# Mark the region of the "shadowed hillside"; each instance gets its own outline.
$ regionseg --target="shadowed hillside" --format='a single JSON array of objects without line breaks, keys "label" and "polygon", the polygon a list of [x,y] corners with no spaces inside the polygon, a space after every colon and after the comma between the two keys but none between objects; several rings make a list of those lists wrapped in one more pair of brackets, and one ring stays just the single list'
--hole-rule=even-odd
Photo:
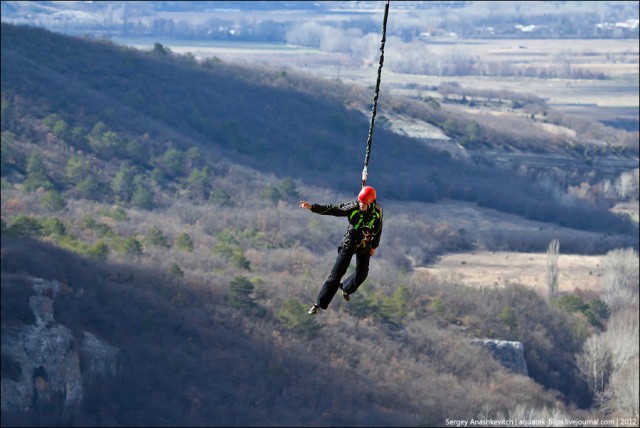
[{"label": "shadowed hillside", "polygon": [[[110,130],[131,138],[155,141],[163,146],[147,150],[157,151],[172,147],[185,150],[194,145],[202,150],[205,157],[217,158],[221,155],[263,171],[302,179],[309,183],[344,191],[359,186],[369,119],[358,112],[370,101],[370,94],[335,83],[310,79],[277,70],[254,70],[210,60],[200,65],[193,57],[175,57],[160,45],[146,53],[115,46],[111,43],[71,38],[42,30],[2,25],[2,92],[8,108],[3,109],[3,129],[14,130],[20,127],[20,109],[32,104],[43,117],[55,112],[69,128],[79,128],[88,133],[100,121]],[[371,182],[388,198],[434,202],[444,197],[470,201],[537,220],[560,223],[581,229],[622,232],[630,228],[605,210],[576,200],[569,204],[559,201],[552,190],[538,186],[530,177],[520,177],[515,172],[453,160],[448,153],[434,150],[414,140],[391,133],[377,126],[369,169]],[[467,139],[464,121],[456,125],[456,116],[434,111],[432,121],[452,127],[462,140]],[[129,157],[114,150],[93,149],[97,156]],[[391,108],[401,111],[410,107],[394,104]],[[387,107],[381,102],[381,113]],[[67,139],[72,145],[83,146]]]},{"label": "shadowed hillside", "polygon": [[[277,321],[278,310],[259,297],[255,308],[232,307],[233,298],[225,284],[179,279],[152,269],[97,263],[37,241],[2,238],[2,327],[28,322],[29,277],[59,279],[66,287],[55,299],[54,310],[55,321],[71,329],[78,338],[86,330],[120,350],[117,377],[84,382],[85,396],[81,411],[70,420],[60,415],[60,408],[35,408],[23,415],[3,411],[3,424],[95,426],[166,425],[193,426],[262,426],[266,425],[377,426],[437,425],[453,415],[473,418],[484,406],[506,415],[518,405],[534,408],[552,406],[554,398],[528,378],[511,374],[498,366],[482,349],[473,347],[464,337],[442,328],[444,320],[426,306],[419,310],[421,319],[398,331],[397,320],[367,321],[359,311],[367,311],[366,299],[349,310],[336,312],[313,329],[299,325],[298,332]],[[530,354],[536,348],[528,368],[543,380],[548,371],[570,374],[573,369],[567,350],[574,349],[574,339],[561,332],[568,316],[547,307],[532,293],[514,290],[480,298],[483,303],[475,308],[469,290],[459,289],[441,302],[449,317],[466,306],[466,316],[492,311],[509,302],[517,312],[524,330],[543,320],[553,340],[563,345],[555,350],[532,337],[525,339]],[[564,375],[554,380],[554,387],[564,389],[576,381]],[[438,287],[430,287],[420,294],[438,296]],[[504,330],[500,322],[486,325],[489,329]],[[572,397],[583,404],[588,397]],[[492,299],[496,307],[487,306]]]},{"label": "shadowed hillside", "polygon": [[[317,423],[342,426],[353,424],[353,409],[366,408],[368,414],[357,416],[359,423],[375,426],[415,424],[415,408],[401,406],[390,412],[383,410],[394,399],[392,393],[381,388],[370,388],[362,377],[347,370],[324,365],[305,348],[313,344],[284,343],[286,350],[269,336],[270,327],[257,325],[250,328],[261,332],[247,333],[244,326],[249,322],[242,313],[229,308],[220,294],[222,284],[209,284],[207,289],[189,289],[184,282],[150,270],[90,262],[51,246],[23,240],[7,240],[3,238],[2,326],[16,322],[15,314],[28,312],[27,301],[16,297],[28,292],[24,275],[46,278],[63,278],[69,288],[55,300],[55,320],[69,328],[80,337],[83,330],[96,334],[121,351],[120,371],[117,378],[85,383],[88,390],[82,414],[72,424],[78,426],[128,426],[132,425],[231,426],[302,425],[317,419]],[[55,415],[30,412],[28,421],[36,425],[60,424]],[[3,411],[3,426],[25,420]],[[176,303],[178,293],[181,301]]]}]

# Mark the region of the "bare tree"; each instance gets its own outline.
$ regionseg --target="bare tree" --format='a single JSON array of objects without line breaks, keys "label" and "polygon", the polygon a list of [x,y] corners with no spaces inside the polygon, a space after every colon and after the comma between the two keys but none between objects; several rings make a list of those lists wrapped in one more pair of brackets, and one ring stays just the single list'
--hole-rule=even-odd
[{"label": "bare tree", "polygon": [[546,278],[549,296],[551,298],[555,298],[557,294],[558,290],[558,267],[557,265],[559,253],[559,241],[555,239],[551,241],[547,250],[547,265]]},{"label": "bare tree", "polygon": [[524,404],[519,404],[513,409],[508,411],[508,418],[517,421],[529,421],[538,420],[547,421],[549,422],[543,426],[557,426],[554,421],[566,420],[571,419],[566,412],[558,403],[554,408],[548,407],[539,408]]},{"label": "bare tree", "polygon": [[639,329],[639,318],[637,305],[619,311],[610,319],[606,332],[589,337],[585,343],[582,352],[577,358],[578,367],[587,381],[602,411],[617,411],[626,416],[638,414],[638,397],[639,345],[638,341]]},{"label": "bare tree", "polygon": [[638,191],[639,187],[638,172],[640,170],[636,169],[631,171],[622,173],[616,181],[615,186],[617,193],[620,199],[625,200],[638,200]]},{"label": "bare tree", "polygon": [[638,304],[639,264],[638,253],[630,248],[609,251],[602,261],[602,267],[601,286],[603,290],[603,299],[610,307],[612,313],[626,306],[633,306]]},{"label": "bare tree", "polygon": [[640,405],[640,391],[639,378],[640,372],[639,368],[640,364],[637,356],[633,359],[628,361],[613,377],[611,383],[612,408],[622,416],[638,418]]},{"label": "bare tree", "polygon": [[611,356],[605,340],[601,335],[593,335],[587,339],[583,348],[583,352],[578,356],[577,361],[578,366],[581,372],[595,396],[601,400],[604,396],[607,387],[611,372]]},{"label": "bare tree", "polygon": [[612,317],[607,326],[607,330],[604,334],[606,344],[610,351],[612,359],[612,370],[616,373],[620,371],[628,361],[639,358],[639,346],[638,337],[640,336],[639,325],[639,316],[636,308],[626,308],[619,312]]}]

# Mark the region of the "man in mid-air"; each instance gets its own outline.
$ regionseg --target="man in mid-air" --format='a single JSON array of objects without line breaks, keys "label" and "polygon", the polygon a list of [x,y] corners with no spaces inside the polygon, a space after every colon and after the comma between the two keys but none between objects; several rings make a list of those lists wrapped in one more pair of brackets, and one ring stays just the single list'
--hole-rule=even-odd
[{"label": "man in mid-air", "polygon": [[[300,207],[321,215],[329,215],[348,218],[349,224],[342,243],[338,248],[338,256],[331,272],[324,284],[318,296],[316,303],[312,305],[308,312],[311,316],[317,314],[318,308],[327,309],[339,287],[344,299],[349,301],[350,297],[367,278],[370,258],[374,255],[379,244],[382,230],[383,218],[383,212],[381,207],[376,201],[376,190],[370,186],[364,186],[360,192],[357,200],[336,205],[311,204],[306,201],[300,202]],[[353,255],[356,255],[356,270],[344,283],[340,282],[351,262]]]}]

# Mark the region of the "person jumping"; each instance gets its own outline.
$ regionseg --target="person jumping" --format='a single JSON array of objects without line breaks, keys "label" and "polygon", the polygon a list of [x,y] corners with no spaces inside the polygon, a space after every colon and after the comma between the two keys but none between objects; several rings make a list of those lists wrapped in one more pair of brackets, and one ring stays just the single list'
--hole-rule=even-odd
[{"label": "person jumping", "polygon": [[[370,186],[364,186],[360,192],[356,201],[333,205],[312,204],[306,201],[300,201],[300,207],[321,215],[328,215],[348,218],[349,224],[342,243],[338,248],[338,255],[332,270],[319,293],[316,303],[312,305],[308,312],[311,315],[316,315],[319,308],[326,309],[340,287],[344,300],[349,301],[350,297],[367,278],[369,266],[370,257],[374,255],[379,244],[382,230],[383,218],[382,208],[376,201],[376,190]],[[354,254],[356,257],[356,271],[342,284],[341,279],[345,275]]]}]

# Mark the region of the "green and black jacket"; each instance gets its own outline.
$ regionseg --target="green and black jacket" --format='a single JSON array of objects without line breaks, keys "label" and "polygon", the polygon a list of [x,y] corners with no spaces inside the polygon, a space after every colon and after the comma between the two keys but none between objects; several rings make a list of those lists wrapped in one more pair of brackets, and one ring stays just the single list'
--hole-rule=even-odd
[{"label": "green and black jacket", "polygon": [[374,201],[366,212],[360,211],[357,199],[356,201],[344,203],[337,205],[330,205],[312,204],[311,211],[318,214],[335,216],[340,217],[347,217],[349,222],[349,226],[344,236],[343,248],[359,252],[365,249],[378,247],[381,235],[383,222],[383,211],[380,205]]}]

